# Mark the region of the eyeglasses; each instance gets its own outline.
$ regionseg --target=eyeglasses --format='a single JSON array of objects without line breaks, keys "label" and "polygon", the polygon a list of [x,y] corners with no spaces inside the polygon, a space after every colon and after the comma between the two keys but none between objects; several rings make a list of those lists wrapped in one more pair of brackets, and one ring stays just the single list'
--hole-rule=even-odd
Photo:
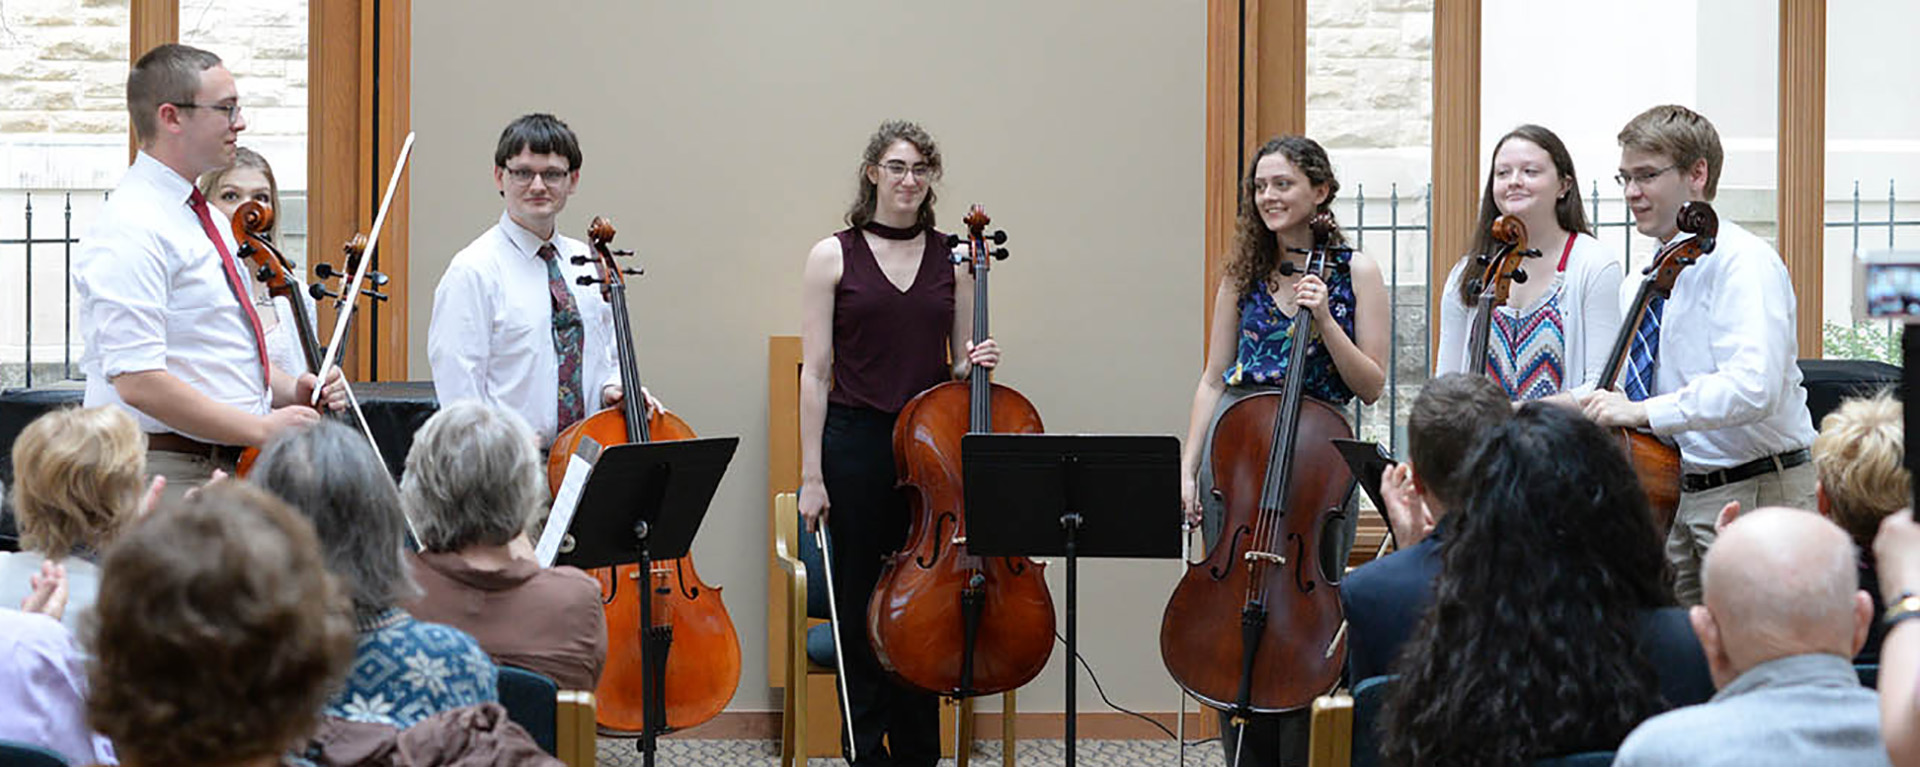
[{"label": "eyeglasses", "polygon": [[557,185],[565,181],[570,177],[571,171],[564,169],[548,169],[540,171],[524,168],[506,168],[505,172],[516,184],[527,185],[537,176],[549,187]]},{"label": "eyeglasses", "polygon": [[903,162],[891,161],[879,165],[891,177],[897,179],[904,178],[909,172],[915,178],[924,182],[937,176],[937,170],[925,163],[921,163],[910,166]]},{"label": "eyeglasses", "polygon": [[238,123],[241,117],[242,107],[238,104],[200,104],[188,102],[166,102],[181,109],[206,109],[225,113],[230,128]]},{"label": "eyeglasses", "polygon": [[1676,169],[1678,165],[1670,165],[1656,170],[1637,172],[1622,171],[1613,177],[1623,189],[1631,182],[1644,188],[1648,184],[1662,174]]}]

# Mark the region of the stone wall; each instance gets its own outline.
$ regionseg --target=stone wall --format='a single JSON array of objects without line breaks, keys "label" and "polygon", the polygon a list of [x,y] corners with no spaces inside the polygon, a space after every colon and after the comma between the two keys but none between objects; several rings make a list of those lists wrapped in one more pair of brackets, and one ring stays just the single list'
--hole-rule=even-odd
[{"label": "stone wall", "polygon": [[[125,168],[128,125],[123,92],[129,59],[128,0],[0,0],[0,189],[110,189]],[[274,159],[283,188],[303,188],[307,92],[307,0],[183,0],[180,23],[182,41],[219,53],[238,80],[249,126],[241,141]]]}]

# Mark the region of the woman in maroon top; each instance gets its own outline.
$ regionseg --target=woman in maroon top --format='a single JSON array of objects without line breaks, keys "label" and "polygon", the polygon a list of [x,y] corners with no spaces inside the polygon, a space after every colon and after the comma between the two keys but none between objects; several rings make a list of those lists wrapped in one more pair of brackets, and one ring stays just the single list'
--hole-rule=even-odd
[{"label": "woman in maroon top", "polygon": [[880,573],[882,558],[903,545],[910,514],[906,496],[897,490],[891,435],[898,413],[915,394],[967,372],[970,363],[992,368],[1000,357],[993,339],[971,342],[972,280],[964,268],[950,263],[944,235],[934,230],[934,184],[941,173],[941,155],[927,131],[910,122],[887,121],[871,136],[859,167],[857,195],[845,218],[850,227],[818,242],[809,253],[803,277],[801,408],[802,484],[798,501],[809,531],[824,522],[829,526],[836,602],[844,610],[839,632],[851,710],[843,713],[852,723],[860,765],[933,765],[939,759],[937,698],[897,684],[882,672],[866,637],[864,611]]}]

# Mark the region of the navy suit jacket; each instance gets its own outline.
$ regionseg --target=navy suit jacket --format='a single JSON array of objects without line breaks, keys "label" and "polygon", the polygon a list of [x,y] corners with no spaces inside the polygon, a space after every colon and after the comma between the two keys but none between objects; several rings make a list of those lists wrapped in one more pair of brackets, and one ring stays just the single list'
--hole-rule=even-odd
[{"label": "navy suit jacket", "polygon": [[1413,546],[1365,564],[1351,572],[1341,584],[1341,600],[1348,626],[1348,673],[1350,683],[1386,674],[1401,647],[1416,627],[1430,602],[1441,565],[1439,541],[1446,526],[1444,519],[1429,536]]}]

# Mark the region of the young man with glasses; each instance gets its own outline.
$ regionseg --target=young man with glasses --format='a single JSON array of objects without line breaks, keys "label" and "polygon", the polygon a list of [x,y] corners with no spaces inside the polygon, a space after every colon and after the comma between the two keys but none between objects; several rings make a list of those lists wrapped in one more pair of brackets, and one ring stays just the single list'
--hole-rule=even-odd
[{"label": "young man with glasses", "polygon": [[577,138],[566,124],[549,114],[528,114],[513,121],[502,133],[495,149],[493,177],[506,206],[497,223],[454,256],[436,289],[428,340],[428,352],[436,394],[443,404],[471,398],[518,412],[534,428],[544,448],[571,423],[622,399],[611,309],[597,284],[580,285],[579,277],[599,277],[593,262],[575,264],[574,257],[591,255],[587,243],[559,234],[556,219],[579,184],[582,156]]},{"label": "young man with glasses", "polygon": [[[127,409],[147,433],[150,470],[166,477],[171,498],[207,481],[215,470],[232,471],[243,446],[259,446],[283,429],[316,421],[319,413],[308,406],[316,380],[310,373],[296,377],[269,364],[247,274],[225,215],[213,210],[193,184],[201,174],[233,162],[237,134],[246,128],[234,79],[214,53],[169,43],[147,53],[134,65],[127,82],[128,111],[141,147],[138,156],[81,242],[73,270],[85,348],[86,406],[113,404]],[[324,391],[329,408],[345,407],[336,369]]]},{"label": "young man with glasses", "polygon": [[[1666,542],[1668,559],[1675,569],[1675,596],[1686,606],[1701,603],[1700,563],[1715,537],[1715,518],[1730,501],[1748,510],[1765,506],[1813,508],[1816,480],[1808,449],[1815,436],[1797,363],[1796,302],[1788,272],[1774,249],[1766,242],[1722,216],[1715,249],[1679,275],[1670,299],[1652,304],[1638,329],[1618,391],[1597,391],[1582,402],[1587,415],[1603,425],[1648,429],[1678,445],[1683,465],[1682,496]],[[1639,231],[1667,245],[1682,236],[1675,219],[1683,203],[1714,199],[1724,157],[1716,130],[1706,118],[1682,106],[1658,106],[1634,118],[1618,135],[1622,156],[1618,177]]]}]

